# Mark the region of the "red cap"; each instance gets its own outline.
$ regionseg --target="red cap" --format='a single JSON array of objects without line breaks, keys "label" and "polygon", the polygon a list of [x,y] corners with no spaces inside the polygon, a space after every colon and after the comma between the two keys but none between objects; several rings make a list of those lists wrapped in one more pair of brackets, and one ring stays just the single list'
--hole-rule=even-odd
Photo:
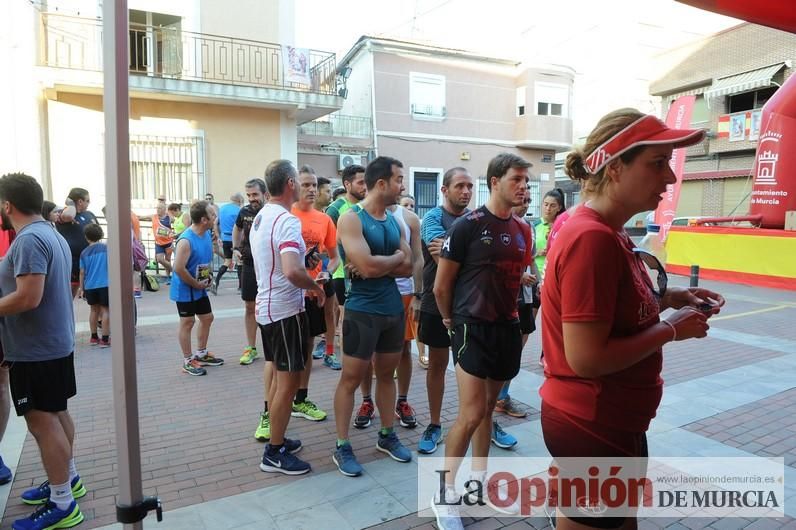
[{"label": "red cap", "polygon": [[702,141],[705,135],[705,129],[671,129],[662,121],[653,115],[645,115],[621,130],[593,151],[586,159],[584,165],[588,173],[595,174],[611,161],[634,147],[645,145],[651,145],[672,144],[675,149],[691,146]]}]

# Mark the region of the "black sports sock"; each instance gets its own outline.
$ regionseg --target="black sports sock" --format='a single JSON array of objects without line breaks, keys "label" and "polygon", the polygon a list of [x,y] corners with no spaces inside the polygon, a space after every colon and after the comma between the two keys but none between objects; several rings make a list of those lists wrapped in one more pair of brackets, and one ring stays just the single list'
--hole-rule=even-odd
[{"label": "black sports sock", "polygon": [[399,395],[397,401],[398,403],[402,402],[406,402],[407,400],[407,396],[405,395]]},{"label": "black sports sock", "polygon": [[99,337],[97,333],[91,333],[91,338],[94,339],[99,339]]},{"label": "black sports sock", "polygon": [[215,280],[216,285],[219,285],[221,279],[224,274],[227,270],[227,266],[225,265],[221,265],[219,269],[218,273],[216,277],[216,282]]},{"label": "black sports sock", "polygon": [[264,401],[264,407],[263,412],[266,413],[268,412],[268,402],[266,401]]},{"label": "black sports sock", "polygon": [[306,389],[298,389],[298,390],[295,397],[294,403],[297,403],[296,404],[305,402],[308,394],[308,389],[304,388]]},{"label": "black sports sock", "polygon": [[363,395],[363,401],[372,402],[372,399],[370,394],[366,395]]}]

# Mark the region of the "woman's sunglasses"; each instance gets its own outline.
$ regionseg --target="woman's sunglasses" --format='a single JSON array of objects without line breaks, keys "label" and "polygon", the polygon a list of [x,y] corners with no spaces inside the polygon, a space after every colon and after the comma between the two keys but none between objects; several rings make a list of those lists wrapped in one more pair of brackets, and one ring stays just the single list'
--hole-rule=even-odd
[{"label": "woman's sunglasses", "polygon": [[647,268],[651,279],[654,280],[658,287],[657,291],[651,284],[650,286],[655,296],[661,298],[665,295],[668,283],[668,278],[664,267],[657,257],[645,250],[640,248],[634,248],[632,251],[636,257],[638,257]]}]

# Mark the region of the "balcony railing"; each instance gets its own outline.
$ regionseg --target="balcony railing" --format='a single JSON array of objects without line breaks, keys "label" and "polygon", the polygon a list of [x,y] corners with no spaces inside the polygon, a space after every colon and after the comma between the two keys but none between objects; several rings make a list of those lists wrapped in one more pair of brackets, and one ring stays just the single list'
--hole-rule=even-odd
[{"label": "balcony railing", "polygon": [[[163,78],[201,81],[246,86],[285,89],[332,95],[336,94],[336,58],[333,53],[309,50],[310,73],[308,83],[292,82],[286,79],[283,60],[283,47],[277,44],[185,31],[177,27],[161,27],[129,24],[129,66],[131,74]],[[40,64],[45,66],[94,71],[102,71],[102,21],[49,13],[41,13],[42,39],[40,50]]]},{"label": "balcony railing", "polygon": [[361,138],[370,138],[372,135],[372,126],[370,118],[364,117],[333,114],[321,119],[308,122],[298,126],[298,133],[306,135],[331,136]]}]

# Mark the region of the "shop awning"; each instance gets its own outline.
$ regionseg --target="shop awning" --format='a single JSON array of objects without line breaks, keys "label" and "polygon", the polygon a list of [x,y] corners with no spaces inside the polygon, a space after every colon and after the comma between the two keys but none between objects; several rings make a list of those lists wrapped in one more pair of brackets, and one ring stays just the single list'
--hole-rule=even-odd
[{"label": "shop awning", "polygon": [[783,62],[770,66],[738,74],[717,79],[709,89],[705,91],[705,98],[708,99],[716,97],[739,93],[762,87],[766,87],[772,85],[772,79],[785,65]]}]

